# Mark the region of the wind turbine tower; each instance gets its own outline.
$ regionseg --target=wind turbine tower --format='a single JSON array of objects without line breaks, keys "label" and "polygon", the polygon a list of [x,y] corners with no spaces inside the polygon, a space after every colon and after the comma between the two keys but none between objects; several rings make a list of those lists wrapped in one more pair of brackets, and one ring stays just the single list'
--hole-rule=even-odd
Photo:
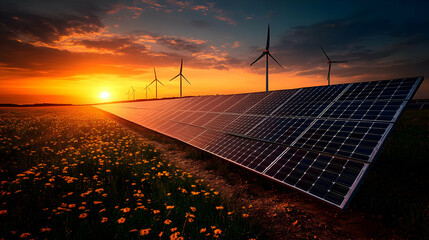
[{"label": "wind turbine tower", "polygon": [[131,84],[131,86],[132,92],[133,100],[135,100],[135,90]]},{"label": "wind turbine tower", "polygon": [[330,86],[330,77],[331,65],[334,63],[344,63],[349,61],[332,61],[329,57],[325,51],[322,47],[320,47],[323,52],[327,58],[328,61],[327,62],[329,65],[327,79],[328,82],[328,86]]},{"label": "wind turbine tower", "polygon": [[[147,86],[149,86],[153,83],[155,83],[156,93],[156,100],[157,98],[157,85],[158,81],[162,86],[164,86],[161,81],[160,82],[157,78],[155,67],[154,66],[154,71],[155,79]],[[146,92],[147,94],[147,91]]]},{"label": "wind turbine tower", "polygon": [[146,86],[143,90],[147,91],[146,92],[146,99],[148,99],[147,94],[148,90],[151,91],[148,84],[147,86],[146,84]]},{"label": "wind turbine tower", "polygon": [[180,77],[180,97],[182,97],[182,76],[191,86],[191,84],[182,73],[183,65],[183,58],[181,58],[181,63],[180,70],[179,74],[174,77],[171,79],[169,80],[171,81],[178,77]]},{"label": "wind turbine tower", "polygon": [[269,87],[268,81],[269,77],[268,78],[269,61],[269,57],[270,57],[283,69],[284,69],[280,63],[273,57],[269,51],[270,39],[270,26],[268,25],[267,39],[266,46],[266,47],[262,54],[254,61],[249,65],[251,66],[264,56],[266,56],[266,91],[268,91]]}]

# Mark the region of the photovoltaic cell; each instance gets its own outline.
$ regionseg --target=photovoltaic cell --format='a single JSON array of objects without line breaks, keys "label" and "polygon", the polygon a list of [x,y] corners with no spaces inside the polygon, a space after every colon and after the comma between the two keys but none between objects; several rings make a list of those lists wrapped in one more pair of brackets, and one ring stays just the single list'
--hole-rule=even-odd
[{"label": "photovoltaic cell", "polygon": [[371,163],[373,162],[397,119],[422,82],[422,77],[345,84],[245,94],[192,97],[176,99],[95,105],[96,107],[138,124],[182,141],[239,165],[245,168],[341,208],[346,208]]}]

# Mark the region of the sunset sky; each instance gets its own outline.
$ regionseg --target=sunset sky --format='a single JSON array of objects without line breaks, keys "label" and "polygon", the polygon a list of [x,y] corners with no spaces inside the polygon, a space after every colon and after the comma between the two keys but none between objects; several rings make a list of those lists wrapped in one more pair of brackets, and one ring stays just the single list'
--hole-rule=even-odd
[{"label": "sunset sky", "polygon": [[[319,45],[323,47],[333,60],[347,60],[347,63],[333,65],[331,76],[332,84],[417,76],[429,77],[429,18],[427,14],[429,2],[421,1],[265,1],[256,0],[242,1],[218,0],[209,1],[143,0],[136,1],[96,0],[18,0],[0,0],[0,103],[93,103],[107,101],[126,100],[131,84],[136,90],[136,98],[145,98],[144,87],[154,79],[153,66],[157,69],[158,78],[165,86],[158,86],[158,97],[174,97],[179,95],[179,80],[167,81],[179,73],[180,59],[184,57],[184,68],[183,73],[192,85],[184,82],[183,91],[184,96],[265,91],[265,62],[261,61],[250,67],[250,63],[260,55],[265,47],[267,24],[271,25],[271,41],[270,52],[284,66],[284,70],[270,62],[270,90],[305,87],[327,84],[326,78],[328,65]],[[429,80],[425,80],[415,98],[429,98]],[[151,86],[147,97],[155,98],[155,87]]]}]

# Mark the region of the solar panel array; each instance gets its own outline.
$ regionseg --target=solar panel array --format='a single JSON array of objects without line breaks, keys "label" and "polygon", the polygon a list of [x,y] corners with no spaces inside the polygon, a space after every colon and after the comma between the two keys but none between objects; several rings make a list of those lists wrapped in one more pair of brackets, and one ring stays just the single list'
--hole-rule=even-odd
[{"label": "solar panel array", "polygon": [[341,208],[345,208],[369,167],[374,160],[382,145],[397,119],[422,82],[424,77],[355,83],[256,93],[192,97],[176,99],[108,104],[94,106],[155,131],[177,139],[239,165],[250,170],[296,189]]}]

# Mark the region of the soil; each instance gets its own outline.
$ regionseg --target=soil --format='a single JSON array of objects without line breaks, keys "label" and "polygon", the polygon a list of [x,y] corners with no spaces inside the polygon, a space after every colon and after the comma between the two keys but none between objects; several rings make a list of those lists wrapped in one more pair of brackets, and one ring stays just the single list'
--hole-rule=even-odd
[{"label": "soil", "polygon": [[236,207],[243,208],[263,229],[266,235],[272,239],[401,239],[394,230],[384,225],[379,216],[371,216],[354,209],[341,210],[279,184],[269,181],[262,177],[209,154],[199,153],[205,157],[199,159],[186,157],[190,151],[201,151],[181,142],[157,133],[111,114],[105,113],[123,126],[134,132],[161,151],[164,158],[201,179],[206,183],[218,190],[228,201],[232,201]]}]

